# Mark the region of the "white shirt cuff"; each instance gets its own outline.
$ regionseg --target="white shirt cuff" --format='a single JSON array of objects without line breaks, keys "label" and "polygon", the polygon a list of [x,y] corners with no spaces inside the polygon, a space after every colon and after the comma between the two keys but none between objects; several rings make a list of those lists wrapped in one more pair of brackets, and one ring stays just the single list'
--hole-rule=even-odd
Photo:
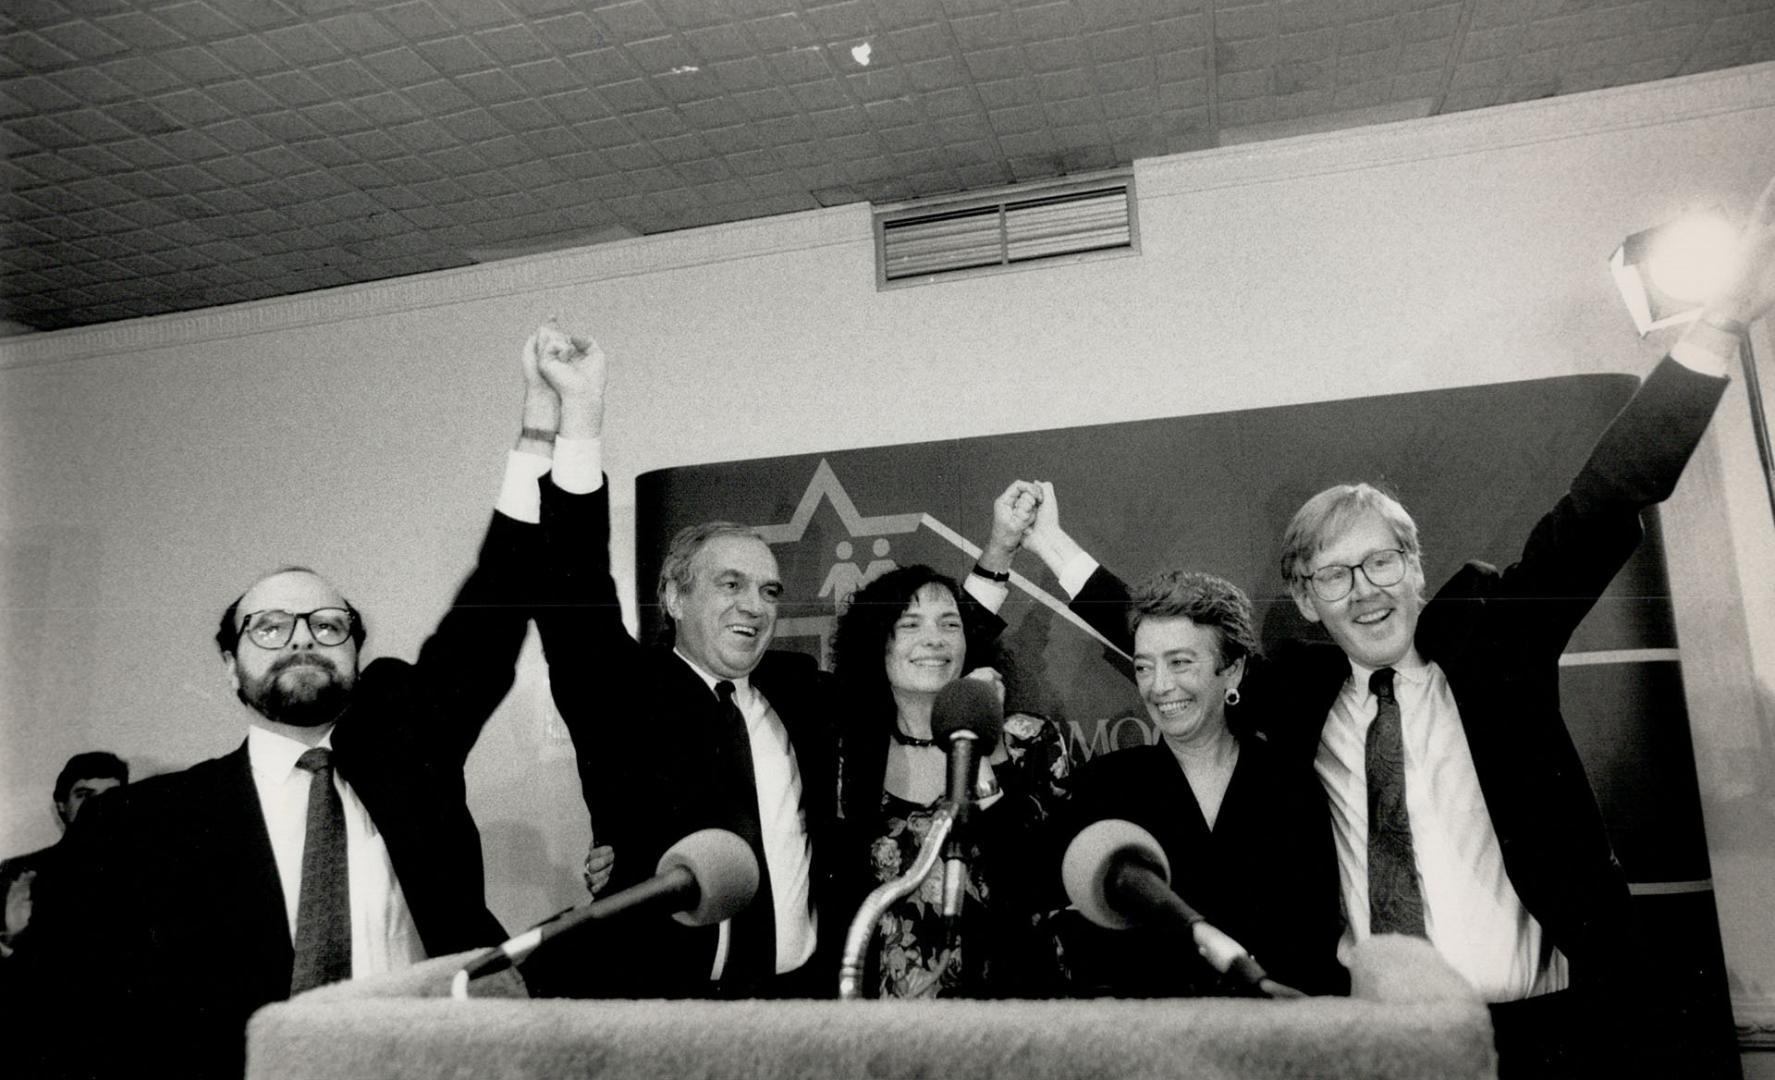
[{"label": "white shirt cuff", "polygon": [[505,471],[496,505],[499,512],[518,521],[533,524],[540,523],[540,495],[538,480],[550,470],[550,458],[514,450],[508,453]]},{"label": "white shirt cuff", "polygon": [[991,580],[971,571],[962,582],[963,589],[988,611],[997,614],[1001,609],[1009,593],[1009,587],[1007,583]]},{"label": "white shirt cuff", "polygon": [[[1702,334],[1691,334],[1679,339],[1670,351],[1671,358],[1693,371],[1710,376],[1724,377],[1729,375],[1731,362],[1735,359],[1737,342],[1733,338],[1730,352],[1723,354],[1701,343]],[[1718,339],[1722,345],[1727,336],[1722,333]]]},{"label": "white shirt cuff", "polygon": [[554,446],[553,473],[554,482],[562,491],[572,494],[585,494],[598,490],[602,483],[602,438],[574,438],[558,437]]},{"label": "white shirt cuff", "polygon": [[1058,576],[1059,583],[1067,593],[1070,599],[1076,596],[1100,565],[1094,558],[1087,553],[1081,551],[1068,560],[1061,570]]}]

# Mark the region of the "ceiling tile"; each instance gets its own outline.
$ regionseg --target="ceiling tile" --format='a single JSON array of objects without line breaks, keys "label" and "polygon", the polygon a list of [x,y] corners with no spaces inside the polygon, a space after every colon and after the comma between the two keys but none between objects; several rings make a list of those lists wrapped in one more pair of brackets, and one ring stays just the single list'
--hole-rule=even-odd
[{"label": "ceiling tile", "polygon": [[99,17],[91,25],[120,41],[130,49],[149,52],[185,43],[187,39],[185,35],[152,15],[141,11],[127,11],[121,13]]},{"label": "ceiling tile", "polygon": [[[249,36],[218,40],[207,45],[212,54],[226,64],[247,75],[259,75],[288,70],[289,63],[260,38]],[[121,80],[128,83],[129,79],[119,74]]]},{"label": "ceiling tile", "polygon": [[357,54],[389,48],[398,45],[401,39],[369,12],[346,11],[320,20],[317,25],[333,42],[352,54]]},{"label": "ceiling tile", "polygon": [[[1775,11],[1754,0],[624,0],[33,0],[0,17],[0,156],[0,230],[29,242],[36,265],[0,260],[12,272],[73,271],[33,308],[9,281],[0,317],[38,327],[254,297],[459,264],[464,247],[507,246],[614,223],[645,232],[873,198],[899,200],[1113,167],[1141,156],[1211,148],[1223,126],[1305,118],[1403,100],[1438,100],[1444,112],[1775,58]],[[227,251],[247,262],[220,268],[209,261]],[[867,66],[850,52],[867,40]]]},{"label": "ceiling tile", "polygon": [[[299,67],[313,67],[344,59],[344,51],[317,27],[296,24],[296,27],[285,27],[264,31],[263,41],[271,46],[280,56]],[[366,50],[366,44],[352,41],[353,50]]]}]

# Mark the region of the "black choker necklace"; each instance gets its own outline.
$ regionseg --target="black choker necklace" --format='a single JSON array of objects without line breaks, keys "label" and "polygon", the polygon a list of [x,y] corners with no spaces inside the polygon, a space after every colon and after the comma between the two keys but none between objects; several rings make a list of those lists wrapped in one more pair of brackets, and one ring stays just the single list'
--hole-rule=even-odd
[{"label": "black choker necklace", "polygon": [[930,738],[920,738],[909,735],[901,731],[897,725],[889,730],[893,740],[901,745],[911,747],[932,747],[937,745],[935,740]]}]

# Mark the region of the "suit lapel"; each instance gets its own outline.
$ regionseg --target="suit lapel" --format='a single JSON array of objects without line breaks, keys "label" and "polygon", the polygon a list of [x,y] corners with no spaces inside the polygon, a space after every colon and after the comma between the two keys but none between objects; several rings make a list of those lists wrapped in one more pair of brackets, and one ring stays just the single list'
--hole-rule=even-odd
[{"label": "suit lapel", "polygon": [[1175,754],[1162,741],[1145,749],[1148,776],[1152,782],[1146,786],[1159,798],[1156,808],[1162,807],[1161,813],[1174,822],[1174,827],[1184,841],[1178,850],[1188,851],[1207,843],[1211,833],[1189,780]]},{"label": "suit lapel", "polygon": [[293,957],[282,887],[245,743],[235,751],[219,760],[214,799],[199,797],[214,810],[212,820],[216,846],[214,871],[234,878],[242,906],[239,917],[243,932],[249,936],[251,946],[273,961],[281,972],[281,983],[287,987]]}]

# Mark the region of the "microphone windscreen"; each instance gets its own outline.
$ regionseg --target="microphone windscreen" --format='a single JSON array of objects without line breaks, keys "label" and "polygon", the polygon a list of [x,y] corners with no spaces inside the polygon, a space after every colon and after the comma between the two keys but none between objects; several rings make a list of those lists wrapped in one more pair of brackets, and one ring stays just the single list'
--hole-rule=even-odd
[{"label": "microphone windscreen", "polygon": [[758,888],[759,870],[756,858],[748,844],[732,831],[710,828],[687,835],[665,852],[658,863],[657,873],[663,875],[675,868],[687,869],[696,882],[698,895],[696,907],[674,914],[676,921],[693,926],[709,925],[735,916],[751,902]]},{"label": "microphone windscreen", "polygon": [[974,732],[977,753],[982,760],[997,747],[1003,727],[1003,709],[995,686],[977,679],[957,678],[939,691],[932,708],[932,730],[935,740],[941,745],[946,745],[956,732],[965,730]]},{"label": "microphone windscreen", "polygon": [[1152,834],[1139,826],[1123,819],[1106,819],[1095,822],[1082,830],[1070,843],[1063,858],[1062,873],[1065,889],[1071,903],[1090,921],[1110,929],[1124,929],[1135,925],[1132,920],[1117,910],[1108,893],[1108,880],[1113,870],[1131,861],[1151,868],[1168,883],[1170,878],[1168,861],[1162,848]]}]

